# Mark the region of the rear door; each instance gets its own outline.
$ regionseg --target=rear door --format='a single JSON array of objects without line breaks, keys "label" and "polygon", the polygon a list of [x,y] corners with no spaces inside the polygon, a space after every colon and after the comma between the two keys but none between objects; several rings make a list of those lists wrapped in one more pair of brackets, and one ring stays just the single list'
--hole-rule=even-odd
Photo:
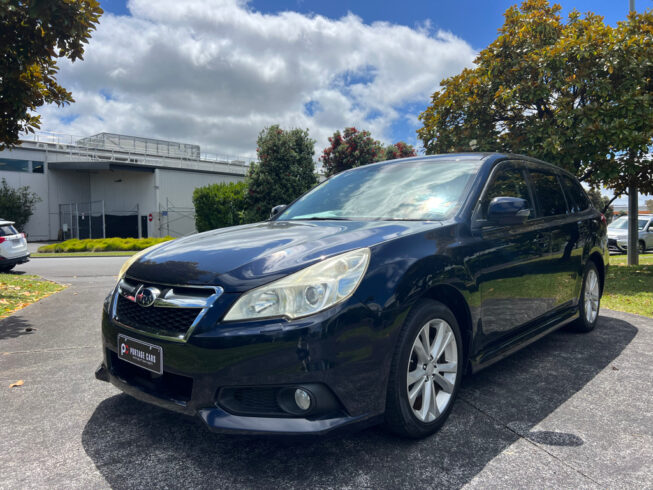
[{"label": "rear door", "polygon": [[540,277],[539,284],[542,294],[543,301],[546,306],[546,312],[550,312],[564,306],[571,306],[576,298],[576,287],[579,276],[582,272],[582,247],[578,219],[576,214],[571,213],[558,174],[553,169],[532,167],[528,169],[529,179],[538,205],[539,219],[543,226],[543,231],[549,232],[551,239],[551,249],[546,259],[546,274]]}]

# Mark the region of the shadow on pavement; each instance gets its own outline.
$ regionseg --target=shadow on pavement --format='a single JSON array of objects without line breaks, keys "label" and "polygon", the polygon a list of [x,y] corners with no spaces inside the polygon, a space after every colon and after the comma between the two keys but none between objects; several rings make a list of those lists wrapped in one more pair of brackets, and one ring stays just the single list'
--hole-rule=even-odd
[{"label": "shadow on pavement", "polygon": [[18,337],[24,335],[30,335],[36,332],[35,331],[29,322],[18,316],[13,315],[1,320],[0,321],[0,340],[5,339]]},{"label": "shadow on pavement", "polygon": [[581,389],[614,360],[636,335],[637,329],[628,322],[602,316],[596,330],[586,335],[558,331],[486,370],[465,379],[460,396],[449,419],[436,435],[420,442],[395,438],[376,427],[357,433],[324,438],[278,438],[227,436],[210,433],[196,419],[173,413],[142,403],[125,395],[116,395],[100,403],[84,428],[82,439],[84,449],[112,488],[144,487],[230,487],[235,485],[250,487],[299,486],[328,487],[418,487],[457,488],[469,481],[495,457],[521,436],[539,444],[562,446],[580,446],[584,441],[576,434],[531,430],[534,426]]},{"label": "shadow on pavement", "polygon": [[13,269],[4,273],[7,273],[5,274],[18,275],[24,275],[25,273],[25,271]]}]

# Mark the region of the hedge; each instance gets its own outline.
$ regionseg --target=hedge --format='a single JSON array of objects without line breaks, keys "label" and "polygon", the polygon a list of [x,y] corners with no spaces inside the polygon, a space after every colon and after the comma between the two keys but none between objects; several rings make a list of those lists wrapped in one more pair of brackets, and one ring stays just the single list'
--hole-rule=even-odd
[{"label": "hedge", "polygon": [[89,251],[93,252],[110,251],[139,251],[159,243],[172,240],[172,236],[168,236],[161,238],[117,238],[95,239],[72,239],[61,242],[39,247],[38,252],[43,253],[85,252]]}]

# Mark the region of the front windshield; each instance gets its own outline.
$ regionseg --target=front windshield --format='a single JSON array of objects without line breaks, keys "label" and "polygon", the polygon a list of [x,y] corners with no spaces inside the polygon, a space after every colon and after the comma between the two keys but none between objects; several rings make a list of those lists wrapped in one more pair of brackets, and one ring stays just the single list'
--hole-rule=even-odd
[{"label": "front windshield", "polygon": [[342,173],[328,180],[301,198],[280,215],[279,220],[326,219],[371,220],[442,220],[451,216],[459,209],[464,197],[463,193],[480,166],[480,160],[456,161],[452,159],[443,161],[417,161],[366,166]]},{"label": "front windshield", "polygon": [[[621,217],[614,221],[609,227],[610,229],[625,230],[628,228],[628,217]],[[642,231],[648,220],[644,219],[638,219],[638,229]]]}]

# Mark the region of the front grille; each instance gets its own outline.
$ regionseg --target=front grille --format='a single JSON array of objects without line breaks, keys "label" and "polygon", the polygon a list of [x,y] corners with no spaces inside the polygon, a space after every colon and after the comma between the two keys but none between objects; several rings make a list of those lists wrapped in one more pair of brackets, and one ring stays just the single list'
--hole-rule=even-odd
[{"label": "front grille", "polygon": [[616,239],[610,239],[609,237],[608,242],[608,249],[611,251],[621,251],[621,247],[618,244]]},{"label": "front grille", "polygon": [[116,320],[125,325],[135,328],[140,329],[161,331],[164,333],[169,333],[175,336],[184,336],[202,310],[195,308],[182,308],[160,307],[153,306],[149,307],[143,307],[132,301],[127,299],[119,294],[117,298],[116,316]]}]

